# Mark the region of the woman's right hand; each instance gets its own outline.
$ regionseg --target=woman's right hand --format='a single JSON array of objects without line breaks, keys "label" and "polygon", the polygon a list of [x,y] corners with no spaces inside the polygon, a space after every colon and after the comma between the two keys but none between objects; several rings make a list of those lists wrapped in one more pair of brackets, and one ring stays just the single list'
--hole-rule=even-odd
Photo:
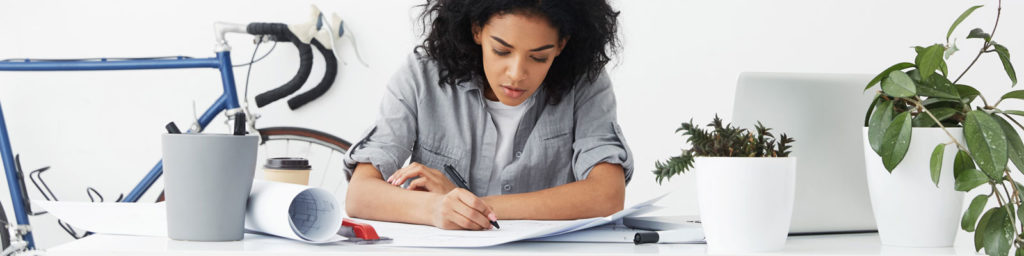
[{"label": "woman's right hand", "polygon": [[485,204],[483,200],[466,189],[456,188],[443,195],[439,195],[433,214],[433,225],[439,228],[445,229],[488,230],[492,228],[490,221],[496,221],[497,219],[491,207]]}]

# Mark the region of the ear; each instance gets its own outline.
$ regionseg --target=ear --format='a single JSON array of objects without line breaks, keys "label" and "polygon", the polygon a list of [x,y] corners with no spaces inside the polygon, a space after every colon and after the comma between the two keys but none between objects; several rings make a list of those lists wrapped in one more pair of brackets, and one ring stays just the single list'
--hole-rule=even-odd
[{"label": "ear", "polygon": [[479,24],[475,24],[471,26],[471,28],[474,40],[476,44],[481,45],[482,43],[482,28]]},{"label": "ear", "polygon": [[561,54],[561,53],[564,49],[569,39],[569,37],[566,37],[561,39],[556,47],[556,51],[555,55],[556,57]]}]

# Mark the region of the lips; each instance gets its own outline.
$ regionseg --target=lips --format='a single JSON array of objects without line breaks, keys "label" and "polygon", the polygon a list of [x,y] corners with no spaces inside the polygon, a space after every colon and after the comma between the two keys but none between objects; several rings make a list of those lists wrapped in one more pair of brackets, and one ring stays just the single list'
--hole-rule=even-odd
[{"label": "lips", "polygon": [[502,87],[502,91],[507,97],[512,98],[518,98],[523,95],[526,91],[525,89],[520,89],[514,88],[507,86],[500,86]]}]

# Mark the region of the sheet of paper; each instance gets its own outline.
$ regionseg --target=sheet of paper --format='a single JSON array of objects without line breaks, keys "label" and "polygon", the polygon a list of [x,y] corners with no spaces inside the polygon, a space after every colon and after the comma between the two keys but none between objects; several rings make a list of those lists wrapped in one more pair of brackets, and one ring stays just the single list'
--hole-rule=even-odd
[{"label": "sheet of paper", "polygon": [[[263,233],[313,243],[326,243],[340,241],[346,238],[337,235],[342,223],[342,209],[332,194],[326,190],[291,184],[261,181],[255,181],[246,210],[245,226],[248,232]],[[153,236],[167,237],[166,207],[164,203],[106,203],[33,201],[33,203],[74,227],[98,233],[128,235]]]},{"label": "sheet of paper", "polygon": [[[630,228],[620,223],[611,223],[603,225],[560,235],[531,239],[528,241],[565,242],[610,242],[633,243],[636,233],[641,232],[648,232],[648,230]],[[704,243],[704,235],[703,230],[700,224],[692,224],[672,231],[676,233],[672,240],[668,241],[661,241],[658,243]]]},{"label": "sheet of paper", "polygon": [[517,241],[563,234],[615,222],[623,217],[642,211],[665,196],[665,194],[626,208],[610,216],[584,219],[560,221],[514,220],[500,220],[501,229],[495,229],[484,231],[444,230],[431,226],[399,223],[364,220],[358,220],[372,225],[379,235],[395,239],[390,243],[377,245],[380,246],[417,247],[483,247],[497,245]]},{"label": "sheet of paper", "polygon": [[81,202],[60,202],[35,200],[31,202],[41,208],[77,229],[82,229],[97,233],[127,235],[156,236],[167,237],[166,208],[164,203],[103,203]]},{"label": "sheet of paper", "polygon": [[632,243],[634,237],[637,232],[642,232],[647,230],[632,229],[616,222],[607,224],[573,232],[564,234],[531,239],[530,241],[568,242],[611,242]]}]

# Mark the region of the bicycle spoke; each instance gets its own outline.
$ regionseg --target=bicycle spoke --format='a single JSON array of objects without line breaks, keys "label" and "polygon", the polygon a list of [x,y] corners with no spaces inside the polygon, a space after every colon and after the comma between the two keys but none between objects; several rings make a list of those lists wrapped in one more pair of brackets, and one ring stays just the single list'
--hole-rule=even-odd
[{"label": "bicycle spoke", "polygon": [[[309,156],[310,152],[311,154],[313,142],[311,142],[307,141],[307,144],[306,155]],[[308,160],[308,157],[307,158]]]},{"label": "bicycle spoke", "polygon": [[334,154],[333,155],[334,150],[328,149],[328,157],[326,165],[321,169],[322,171],[321,180],[320,178],[320,183],[317,187],[322,187],[325,182],[326,178],[331,162],[332,159]]}]

